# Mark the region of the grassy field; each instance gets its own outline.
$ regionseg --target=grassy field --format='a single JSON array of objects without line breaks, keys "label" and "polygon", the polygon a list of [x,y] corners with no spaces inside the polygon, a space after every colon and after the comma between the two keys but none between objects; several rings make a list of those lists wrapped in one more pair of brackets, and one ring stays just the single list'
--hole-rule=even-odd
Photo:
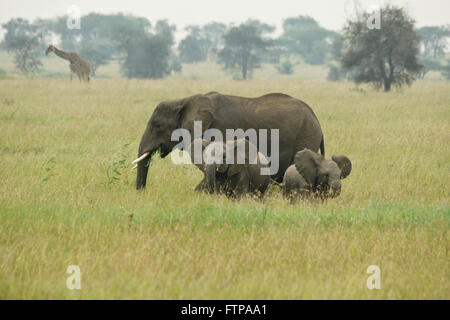
[{"label": "grassy field", "polygon": [[[314,79],[327,72],[317,68],[300,76],[283,76],[263,69],[250,81],[217,80],[212,69],[205,75],[194,65],[185,69],[183,74],[160,80],[93,79],[89,86],[64,79],[0,79],[0,299],[22,298],[45,299],[171,298],[314,299],[409,299],[450,298],[449,271],[449,237],[450,205],[449,201],[450,83],[427,81],[416,82],[412,87],[387,94],[347,83],[330,83]],[[343,183],[342,196],[326,203],[300,203],[291,205],[281,197],[280,189],[273,186],[263,203],[247,199],[232,201],[222,197],[199,194],[192,191],[203,175],[192,165],[173,166],[169,157],[152,161],[146,193],[134,191],[135,174],[129,163],[135,158],[140,137],[155,106],[159,101],[183,97],[213,90],[229,94],[255,97],[270,92],[284,92],[308,102],[316,112],[324,131],[327,155],[346,154],[353,161],[353,172]],[[69,265],[79,265],[82,273],[82,289],[73,291],[66,288],[66,270]],[[368,265],[378,265],[381,269],[381,290],[367,290]]]}]

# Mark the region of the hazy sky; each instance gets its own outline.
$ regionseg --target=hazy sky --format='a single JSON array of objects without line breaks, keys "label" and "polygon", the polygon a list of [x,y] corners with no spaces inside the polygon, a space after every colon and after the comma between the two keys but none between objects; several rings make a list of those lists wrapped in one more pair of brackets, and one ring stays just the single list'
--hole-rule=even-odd
[{"label": "hazy sky", "polygon": [[[251,18],[259,19],[278,27],[279,32],[283,18],[300,15],[309,15],[316,19],[325,28],[339,30],[342,26],[347,16],[352,13],[354,0],[219,0],[104,0],[0,0],[0,23],[3,23],[14,17],[23,17],[28,19],[43,18],[65,15],[67,8],[71,5],[79,5],[82,15],[92,12],[103,13],[111,13],[124,12],[148,18],[152,23],[159,19],[167,19],[177,25],[178,31],[182,31],[185,26],[191,24],[202,24],[212,21],[218,21],[228,23],[239,23]],[[450,0],[393,0],[389,1],[371,0],[362,0],[360,2],[364,8],[389,3],[405,7],[413,18],[417,19],[417,26],[450,24]]]}]

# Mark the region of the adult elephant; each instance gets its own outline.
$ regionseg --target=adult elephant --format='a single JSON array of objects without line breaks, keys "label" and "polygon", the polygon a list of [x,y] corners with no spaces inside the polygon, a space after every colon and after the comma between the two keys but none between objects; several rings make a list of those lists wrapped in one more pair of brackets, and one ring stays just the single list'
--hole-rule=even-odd
[{"label": "adult elephant", "polygon": [[[183,128],[190,131],[192,139],[194,139],[194,121],[202,121],[202,131],[212,128],[220,130],[225,138],[227,129],[241,129],[245,131],[252,128],[256,130],[263,129],[279,129],[279,170],[271,176],[276,182],[281,182],[285,171],[293,162],[296,152],[306,148],[315,151],[321,150],[322,155],[325,154],[323,134],[318,120],[312,109],[304,102],[284,94],[278,93],[272,93],[256,98],[249,98],[226,95],[215,92],[200,94],[178,100],[161,102],[156,108],[149,120],[139,145],[138,158],[133,162],[137,164],[137,172],[136,189],[144,189],[146,184],[149,162],[153,154],[159,150],[162,158],[168,155],[179,142],[170,140],[174,129]],[[271,153],[271,134],[267,134],[267,155]],[[258,140],[258,150],[261,144]]]}]

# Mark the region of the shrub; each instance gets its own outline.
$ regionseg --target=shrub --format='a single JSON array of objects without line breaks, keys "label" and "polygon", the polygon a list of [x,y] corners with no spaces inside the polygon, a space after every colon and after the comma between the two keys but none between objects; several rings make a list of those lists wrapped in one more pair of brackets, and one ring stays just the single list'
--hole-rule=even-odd
[{"label": "shrub", "polygon": [[278,72],[282,74],[292,74],[293,72],[293,64],[289,61],[284,61],[284,62],[280,64],[277,68]]}]

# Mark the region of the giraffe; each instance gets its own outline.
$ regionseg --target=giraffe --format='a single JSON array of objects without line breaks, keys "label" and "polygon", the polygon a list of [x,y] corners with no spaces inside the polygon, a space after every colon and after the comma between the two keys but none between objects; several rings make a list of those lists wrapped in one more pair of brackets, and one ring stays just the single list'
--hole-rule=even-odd
[{"label": "giraffe", "polygon": [[70,63],[69,67],[71,72],[70,75],[70,80],[72,80],[73,73],[76,73],[80,81],[85,81],[89,82],[90,78],[90,66],[88,62],[75,53],[67,52],[58,49],[52,45],[50,45],[45,52],[46,56],[51,51],[55,53],[55,54],[63,59],[68,60]]}]

